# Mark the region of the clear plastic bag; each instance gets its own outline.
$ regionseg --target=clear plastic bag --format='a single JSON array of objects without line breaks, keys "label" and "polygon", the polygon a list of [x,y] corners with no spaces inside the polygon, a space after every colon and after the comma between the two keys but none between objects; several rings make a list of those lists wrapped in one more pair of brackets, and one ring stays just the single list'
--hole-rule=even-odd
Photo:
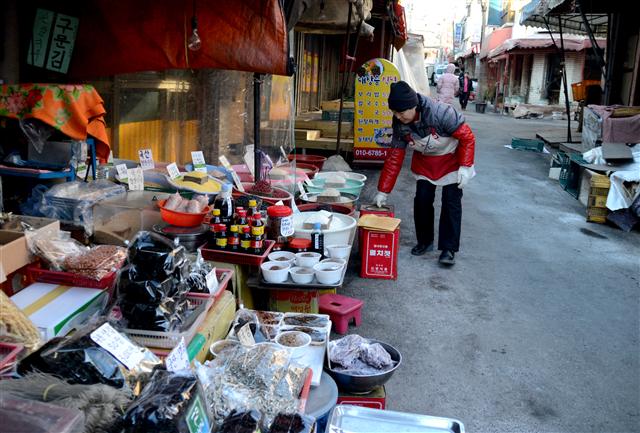
[{"label": "clear plastic bag", "polygon": [[27,245],[31,253],[43,260],[50,269],[59,271],[64,269],[64,263],[67,258],[82,256],[90,250],[71,237],[69,232],[60,231],[58,232],[45,231],[27,230],[25,234]]},{"label": "clear plastic bag", "polygon": [[258,410],[262,413],[261,430],[266,431],[276,415],[280,413],[297,413],[300,407],[299,397],[310,370],[291,362],[289,352],[270,342],[247,347],[241,345],[226,350],[213,360],[203,365],[196,363],[197,374],[204,387],[207,400],[214,420],[218,425],[234,411]]},{"label": "clear plastic bag", "polygon": [[232,325],[232,329],[229,337],[233,339],[237,339],[238,332],[246,325],[248,324],[254,339],[255,343],[266,342],[269,340],[262,331],[261,326],[260,328],[258,318],[256,312],[242,308],[236,312],[236,315]]},{"label": "clear plastic bag", "polygon": [[255,410],[240,411],[232,410],[230,414],[224,419],[221,426],[217,431],[217,433],[260,433],[259,424],[262,416],[259,411]]},{"label": "clear plastic bag", "polygon": [[199,249],[198,251],[196,259],[193,263],[188,277],[186,282],[190,292],[199,293],[210,293],[206,279],[207,274],[213,270],[213,266],[204,260]]},{"label": "clear plastic bag", "polygon": [[128,408],[123,421],[123,433],[142,433],[153,432],[174,433],[209,432],[211,428],[211,423],[197,378],[189,372],[171,372],[163,370],[158,370],[152,375],[151,379],[135,402]]},{"label": "clear plastic bag", "polygon": [[394,366],[394,362],[389,354],[380,343],[373,343],[356,334],[352,334],[329,343],[329,358],[332,364],[332,369],[336,371],[345,372],[354,375],[366,375],[377,374],[389,370]]},{"label": "clear plastic bag", "polygon": [[88,277],[96,280],[100,280],[110,273],[120,268],[126,258],[126,249],[124,248],[111,245],[98,245],[79,255],[69,255],[63,259],[62,267],[65,271],[74,273]]},{"label": "clear plastic bag", "polygon": [[18,373],[23,375],[28,372],[37,371],[51,374],[64,379],[69,383],[90,385],[95,384],[103,384],[119,388],[127,386],[132,390],[137,389],[141,384],[145,383],[154,369],[162,364],[160,359],[146,348],[140,348],[144,355],[140,363],[130,370],[106,350],[92,340],[90,334],[105,322],[100,319],[69,337],[52,339],[38,350],[22,360],[18,367]]},{"label": "clear plastic bag", "polygon": [[314,432],[315,421],[312,417],[295,413],[290,414],[280,413],[274,419],[269,427],[268,433],[310,433]]},{"label": "clear plastic bag", "polygon": [[48,140],[56,131],[53,127],[37,119],[19,119],[19,125],[24,135],[38,153],[42,153],[44,149],[45,144]]},{"label": "clear plastic bag", "polygon": [[187,262],[186,251],[183,246],[179,246],[173,241],[163,236],[147,231],[139,231],[129,246],[128,251],[128,256],[129,262],[136,265],[137,279],[141,280],[148,279],[161,281],[173,275]]}]

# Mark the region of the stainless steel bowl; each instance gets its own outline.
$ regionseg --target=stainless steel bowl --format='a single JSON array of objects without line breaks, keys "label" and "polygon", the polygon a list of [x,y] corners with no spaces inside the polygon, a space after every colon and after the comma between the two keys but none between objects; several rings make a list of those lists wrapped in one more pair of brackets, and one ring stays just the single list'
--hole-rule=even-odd
[{"label": "stainless steel bowl", "polygon": [[369,393],[377,387],[385,384],[390,379],[394,372],[401,364],[402,360],[402,356],[399,351],[390,345],[380,341],[369,339],[369,343],[379,343],[390,354],[391,359],[397,363],[391,370],[374,375],[362,376],[355,376],[343,372],[335,371],[329,367],[325,367],[325,369],[335,381],[341,391],[357,394]]}]

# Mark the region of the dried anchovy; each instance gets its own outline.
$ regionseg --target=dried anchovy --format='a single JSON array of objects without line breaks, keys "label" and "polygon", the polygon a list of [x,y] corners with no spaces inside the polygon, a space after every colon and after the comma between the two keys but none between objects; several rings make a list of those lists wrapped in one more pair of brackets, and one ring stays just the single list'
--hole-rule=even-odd
[{"label": "dried anchovy", "polygon": [[317,327],[322,328],[328,326],[328,319],[314,315],[300,314],[299,315],[284,317],[284,324],[289,325],[300,326]]}]

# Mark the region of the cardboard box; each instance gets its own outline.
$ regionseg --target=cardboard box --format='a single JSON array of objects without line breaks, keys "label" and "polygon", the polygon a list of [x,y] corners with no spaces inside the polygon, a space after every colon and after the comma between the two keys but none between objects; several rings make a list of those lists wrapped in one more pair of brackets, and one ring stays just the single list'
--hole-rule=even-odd
[{"label": "cardboard box", "polygon": [[319,314],[319,290],[271,290],[269,297],[269,308],[271,311],[290,312]]},{"label": "cardboard box", "polygon": [[386,409],[386,391],[384,386],[380,386],[370,393],[368,394],[352,394],[340,392],[337,401],[337,405],[349,405],[365,407],[382,410]]},{"label": "cardboard box", "polygon": [[55,235],[60,230],[59,221],[51,219],[25,216],[17,216],[10,221],[4,223],[0,228],[0,283],[6,281],[8,275],[31,263],[31,258],[27,246],[26,239],[23,232],[22,222],[26,223],[33,227],[38,233],[48,232]]},{"label": "cardboard box", "polygon": [[73,287],[44,283],[34,283],[11,297],[17,306],[26,314],[39,330],[44,340],[46,341],[57,336],[64,336],[74,328],[83,324],[90,316],[103,310],[108,300],[108,290],[77,287]]}]

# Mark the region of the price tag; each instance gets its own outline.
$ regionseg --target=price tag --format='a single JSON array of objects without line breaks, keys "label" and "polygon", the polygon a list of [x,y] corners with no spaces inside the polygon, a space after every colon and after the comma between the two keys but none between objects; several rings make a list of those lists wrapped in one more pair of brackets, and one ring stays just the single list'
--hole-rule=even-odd
[{"label": "price tag", "polygon": [[139,364],[144,359],[143,349],[133,343],[115,330],[109,323],[105,323],[90,334],[92,340],[110,353],[130,370]]},{"label": "price tag", "polygon": [[292,216],[289,216],[281,218],[281,224],[280,228],[281,234],[284,237],[288,237],[293,235],[294,233],[293,217]]},{"label": "price tag", "polygon": [[82,162],[77,164],[75,168],[76,172],[76,176],[81,179],[85,178],[87,174],[87,166],[85,162]]},{"label": "price tag", "polygon": [[127,169],[127,168],[126,164],[117,164],[116,167],[118,177],[121,182],[126,182],[128,178]]},{"label": "price tag", "polygon": [[189,433],[209,433],[211,429],[210,423],[202,402],[199,395],[196,394],[192,406],[188,410],[186,416],[186,422]]},{"label": "price tag", "polygon": [[192,151],[191,153],[193,165],[194,167],[194,171],[204,172],[206,173],[207,172],[205,159],[202,151]]},{"label": "price tag", "polygon": [[251,346],[255,345],[255,341],[252,333],[250,327],[250,323],[246,323],[245,325],[241,327],[237,334],[237,336],[241,344],[245,346]]},{"label": "price tag", "polygon": [[172,163],[167,165],[166,169],[171,179],[175,179],[180,177],[181,175],[176,163],[174,162]]},{"label": "price tag", "polygon": [[107,165],[111,167],[114,165],[114,160],[113,153],[114,152],[110,151],[107,161]]},{"label": "price tag", "polygon": [[150,149],[143,149],[138,151],[139,155],[140,164],[143,170],[155,169],[155,164],[153,159],[152,150]]},{"label": "price tag", "polygon": [[171,351],[165,359],[165,364],[168,371],[176,372],[177,371],[190,369],[190,365],[184,337],[182,337],[180,341],[176,347]]},{"label": "price tag", "polygon": [[300,194],[304,197],[306,197],[306,193],[307,194],[303,186],[302,182],[297,182],[297,186],[300,192]]},{"label": "price tag", "polygon": [[144,190],[144,176],[143,169],[139,167],[132,169],[127,169],[127,176],[129,188],[130,191],[140,190],[140,191]]},{"label": "price tag", "polygon": [[223,155],[219,157],[220,164],[221,163],[222,164],[224,168],[230,171],[235,184],[237,189],[242,192],[245,192],[245,190],[240,179],[236,173],[226,157],[226,156]]},{"label": "price tag", "polygon": [[211,294],[215,294],[217,292],[219,285],[216,274],[216,268],[214,267],[205,277],[206,284],[208,289]]}]

